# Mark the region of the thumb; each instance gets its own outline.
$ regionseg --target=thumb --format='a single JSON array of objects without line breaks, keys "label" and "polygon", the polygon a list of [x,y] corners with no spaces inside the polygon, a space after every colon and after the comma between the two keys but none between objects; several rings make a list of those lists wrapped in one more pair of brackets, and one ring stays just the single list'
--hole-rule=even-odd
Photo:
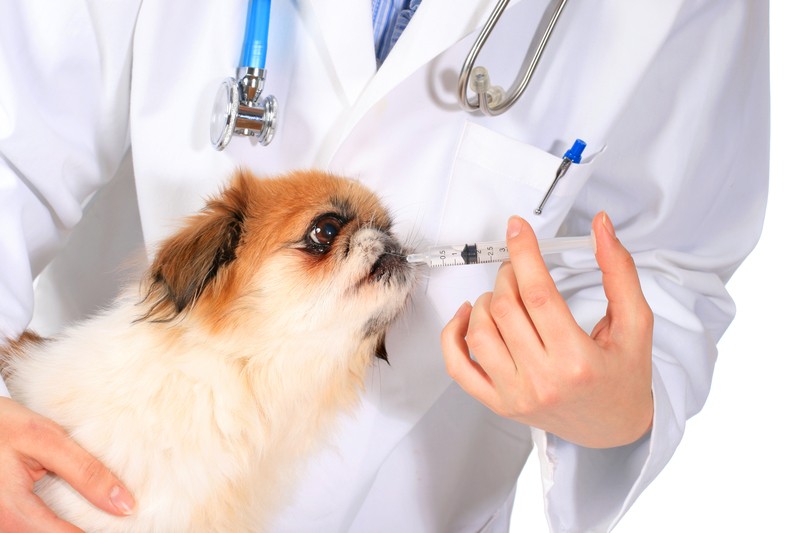
[{"label": "thumb", "polygon": [[605,212],[600,212],[594,218],[592,226],[596,242],[596,258],[602,274],[602,281],[608,304],[608,318],[619,327],[624,327],[629,325],[638,329],[642,320],[650,321],[652,313],[643,295],[636,267],[631,255],[616,236],[615,229],[608,216]]}]

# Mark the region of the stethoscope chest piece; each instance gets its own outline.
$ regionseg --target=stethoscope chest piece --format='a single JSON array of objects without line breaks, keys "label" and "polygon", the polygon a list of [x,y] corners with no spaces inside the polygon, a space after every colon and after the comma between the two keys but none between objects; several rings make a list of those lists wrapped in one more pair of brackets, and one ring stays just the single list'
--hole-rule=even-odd
[{"label": "stethoscope chest piece", "polygon": [[273,139],[277,122],[277,100],[271,94],[262,98],[261,94],[266,74],[264,69],[246,67],[239,70],[240,77],[238,81],[232,77],[224,80],[219,88],[214,101],[210,129],[211,142],[217,150],[223,150],[229,143],[233,135],[254,136],[262,146],[268,145]]}]

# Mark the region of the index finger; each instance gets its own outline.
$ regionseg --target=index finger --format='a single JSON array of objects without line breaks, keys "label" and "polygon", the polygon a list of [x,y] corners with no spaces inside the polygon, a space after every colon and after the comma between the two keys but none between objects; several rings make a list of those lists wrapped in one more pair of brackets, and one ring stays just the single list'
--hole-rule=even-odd
[{"label": "index finger", "polygon": [[508,223],[507,237],[510,259],[517,282],[521,300],[545,346],[555,343],[560,339],[580,328],[575,321],[565,301],[561,296],[549,272],[539,249],[538,242],[530,224],[520,217],[512,216]]},{"label": "index finger", "polygon": [[135,502],[119,479],[110,472],[102,463],[73,440],[60,426],[42,418],[35,438],[30,444],[28,454],[47,470],[59,476],[95,506],[104,511],[116,515],[131,515]]}]

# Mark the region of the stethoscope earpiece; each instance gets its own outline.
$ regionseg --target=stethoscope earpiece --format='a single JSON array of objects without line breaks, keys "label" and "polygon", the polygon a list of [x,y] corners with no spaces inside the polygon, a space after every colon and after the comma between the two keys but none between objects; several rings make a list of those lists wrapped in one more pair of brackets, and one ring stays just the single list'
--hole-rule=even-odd
[{"label": "stethoscope earpiece", "polygon": [[[458,99],[462,109],[469,112],[479,111],[488,116],[496,116],[508,110],[521,96],[526,89],[540,60],[554,28],[562,12],[567,0],[559,0],[543,33],[538,44],[535,48],[531,47],[525,72],[521,72],[513,87],[506,92],[501,86],[491,85],[488,72],[485,67],[474,67],[475,61],[510,0],[499,0],[466,57],[459,76],[458,85]],[[468,95],[468,87],[477,95],[471,99]]]}]

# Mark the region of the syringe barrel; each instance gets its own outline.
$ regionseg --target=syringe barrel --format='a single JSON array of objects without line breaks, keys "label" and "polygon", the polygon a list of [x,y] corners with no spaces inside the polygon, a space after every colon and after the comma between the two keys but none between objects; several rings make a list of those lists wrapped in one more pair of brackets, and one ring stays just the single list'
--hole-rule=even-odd
[{"label": "syringe barrel", "polygon": [[[431,247],[423,251],[407,256],[407,261],[413,263],[425,263],[431,266],[451,266],[481,263],[492,263],[504,261],[509,258],[508,248],[505,241],[490,241],[461,245],[446,245]],[[564,237],[540,239],[539,244],[540,252],[544,255],[593,247],[593,238],[589,235],[579,237]]]},{"label": "syringe barrel", "polygon": [[592,249],[594,246],[594,238],[590,235],[585,236],[571,237],[562,237],[543,239],[539,240],[539,246],[540,250],[543,255],[587,248]]}]

